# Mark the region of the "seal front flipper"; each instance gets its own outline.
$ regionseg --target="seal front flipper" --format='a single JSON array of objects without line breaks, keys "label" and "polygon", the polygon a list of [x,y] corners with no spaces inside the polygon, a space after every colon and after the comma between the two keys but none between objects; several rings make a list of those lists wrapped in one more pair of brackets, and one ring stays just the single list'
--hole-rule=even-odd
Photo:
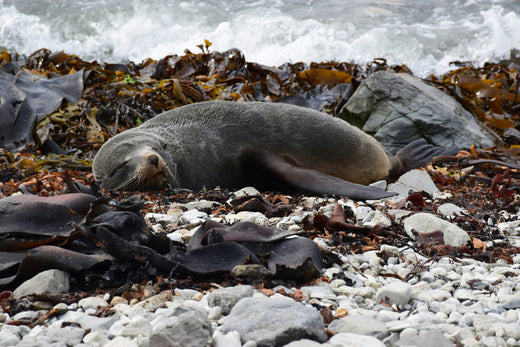
[{"label": "seal front flipper", "polygon": [[346,196],[354,199],[365,200],[379,199],[395,195],[397,193],[387,192],[380,189],[346,181],[336,177],[325,174],[315,170],[305,168],[298,166],[290,156],[268,151],[250,151],[242,156],[241,160],[246,177],[249,183],[261,189],[269,189],[280,190],[291,188],[322,194],[326,194],[342,196]]},{"label": "seal front flipper", "polygon": [[399,165],[397,166],[395,171],[390,174],[390,178],[396,179],[401,175],[413,169],[423,167],[430,163],[431,159],[435,156],[446,155],[455,155],[459,150],[459,146],[454,146],[447,148],[437,147],[427,143],[426,140],[421,138],[410,143],[398,152],[395,157],[398,161]]}]

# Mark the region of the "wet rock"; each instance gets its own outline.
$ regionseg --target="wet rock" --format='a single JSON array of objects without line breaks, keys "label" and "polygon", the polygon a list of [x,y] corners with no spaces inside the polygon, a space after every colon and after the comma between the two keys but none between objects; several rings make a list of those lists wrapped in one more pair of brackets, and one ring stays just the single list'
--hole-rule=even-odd
[{"label": "wet rock", "polygon": [[330,330],[336,333],[350,333],[371,336],[376,338],[381,339],[388,335],[388,329],[384,323],[376,319],[368,317],[356,315],[348,315],[340,319],[334,320],[329,326],[329,330]]},{"label": "wet rock", "polygon": [[392,73],[384,71],[374,73],[364,80],[353,95],[338,113],[339,117],[371,134],[393,154],[409,143],[420,138],[425,138],[432,144],[442,147],[448,147],[456,145],[463,149],[467,149],[473,144],[479,147],[489,147],[494,145],[495,141],[489,131],[482,126],[455,100],[441,91],[406,73]]},{"label": "wet rock", "polygon": [[60,270],[48,270],[42,272],[21,284],[21,285],[13,291],[13,296],[16,300],[24,296],[32,294],[55,294],[68,292],[69,288],[69,274]]},{"label": "wet rock", "polygon": [[253,288],[248,285],[242,285],[240,286],[232,287],[216,289],[208,295],[208,305],[211,307],[220,306],[222,309],[222,314],[227,315],[231,310],[234,305],[240,300],[246,297],[251,297],[253,294]]},{"label": "wet rock", "polygon": [[312,307],[306,306],[295,302],[291,299],[258,297],[259,298],[245,298],[239,301],[233,308],[228,316],[223,319],[222,332],[226,333],[235,330],[239,332],[243,343],[251,340],[256,342],[257,346],[280,346],[295,340],[306,338],[322,342],[326,340],[326,335],[322,318],[318,311]]},{"label": "wet rock", "polygon": [[400,281],[394,281],[378,289],[376,297],[376,303],[379,303],[383,298],[386,302],[386,303],[391,305],[395,304],[399,306],[404,306],[409,302],[412,290],[412,286],[410,284]]},{"label": "wet rock", "polygon": [[439,189],[435,185],[428,173],[424,171],[416,169],[417,170],[411,170],[407,172],[400,177],[397,182],[388,185],[388,191],[392,191],[404,196],[408,196],[410,191],[415,192],[422,191],[426,192],[430,194],[438,193]]},{"label": "wet rock", "polygon": [[453,246],[460,246],[465,244],[470,241],[469,235],[461,228],[432,214],[426,213],[417,213],[405,219],[403,224],[406,232],[409,236],[415,239],[416,237],[412,231],[412,230],[419,234],[427,234],[436,231],[440,231],[442,232],[445,244]]},{"label": "wet rock", "polygon": [[211,342],[212,330],[211,323],[205,315],[196,311],[189,311],[181,314],[178,318],[169,328],[156,332],[150,336],[149,342],[149,346],[157,347],[162,346],[181,346],[192,347],[209,346]]}]

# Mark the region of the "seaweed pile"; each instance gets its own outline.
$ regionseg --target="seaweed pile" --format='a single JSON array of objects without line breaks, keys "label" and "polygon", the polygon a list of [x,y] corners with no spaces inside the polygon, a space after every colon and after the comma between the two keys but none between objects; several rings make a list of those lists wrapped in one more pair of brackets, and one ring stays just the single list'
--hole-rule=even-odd
[{"label": "seaweed pile", "polygon": [[[49,115],[40,116],[31,133],[37,148],[50,138],[68,153],[82,153],[88,159],[100,144],[117,133],[133,127],[166,110],[189,103],[212,99],[256,101],[275,101],[281,99],[331,113],[347,99],[363,79],[372,73],[381,70],[412,73],[405,65],[389,66],[384,59],[376,59],[365,66],[344,62],[304,63],[287,63],[278,67],[270,67],[247,61],[242,53],[235,48],[221,53],[208,51],[211,43],[207,41],[200,46],[201,54],[185,51],[184,55],[169,55],[158,61],[148,59],[140,63],[118,64],[87,62],[74,55],[42,49],[27,57],[2,51],[0,55],[0,67],[5,71],[7,65],[15,65],[32,75],[34,79],[44,78],[50,80],[83,72],[82,98],[68,98]],[[514,144],[520,140],[520,134],[517,129],[520,125],[520,102],[517,66],[518,61],[514,59],[502,64],[487,64],[479,69],[467,63],[455,63],[462,66],[442,76],[430,76],[427,81],[454,97],[469,111],[502,137],[506,144]]]}]

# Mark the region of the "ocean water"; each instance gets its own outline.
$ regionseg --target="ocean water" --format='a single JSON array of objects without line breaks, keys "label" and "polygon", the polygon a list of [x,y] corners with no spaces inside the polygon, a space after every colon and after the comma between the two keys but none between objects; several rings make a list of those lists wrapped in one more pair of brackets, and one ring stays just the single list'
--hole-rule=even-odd
[{"label": "ocean water", "polygon": [[29,54],[41,48],[77,54],[83,59],[117,63],[130,61],[139,62],[149,57],[159,59],[169,54],[181,54],[187,49],[199,53],[197,46],[206,39],[212,42],[211,50],[241,49],[248,61],[277,66],[287,62],[303,62],[336,60],[363,64],[377,58],[386,58],[390,64],[407,64],[416,75],[440,74],[449,71],[451,61],[471,61],[476,64],[508,58],[512,49],[520,49],[520,0],[267,0],[197,0],[175,1],[142,0],[0,0],[0,47],[23,54]]}]

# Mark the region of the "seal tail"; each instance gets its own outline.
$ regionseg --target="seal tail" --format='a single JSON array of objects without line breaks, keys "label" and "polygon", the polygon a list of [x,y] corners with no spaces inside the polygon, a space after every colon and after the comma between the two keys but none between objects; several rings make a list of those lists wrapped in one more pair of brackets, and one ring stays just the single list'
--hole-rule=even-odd
[{"label": "seal tail", "polygon": [[459,146],[452,146],[448,148],[437,147],[427,143],[425,139],[420,139],[412,142],[399,151],[396,155],[396,157],[399,162],[399,168],[395,174],[391,175],[391,178],[397,178],[404,173],[413,169],[426,166],[431,161],[434,156],[447,155],[455,155],[459,150]]}]

